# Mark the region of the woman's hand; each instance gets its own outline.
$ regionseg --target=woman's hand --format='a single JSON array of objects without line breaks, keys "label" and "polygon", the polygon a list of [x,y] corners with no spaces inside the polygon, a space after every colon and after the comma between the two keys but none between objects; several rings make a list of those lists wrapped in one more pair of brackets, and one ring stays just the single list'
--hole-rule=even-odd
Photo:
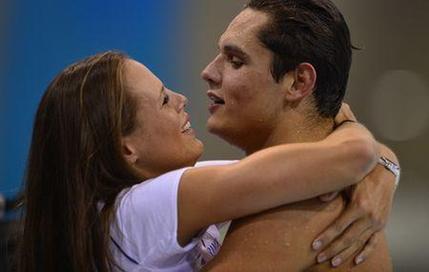
[{"label": "woman's hand", "polygon": [[[318,251],[323,250],[316,259],[320,263],[329,260],[334,267],[338,266],[350,257],[355,256],[354,260],[355,264],[359,264],[366,260],[374,249],[387,222],[391,210],[395,188],[395,176],[381,165],[377,165],[375,169],[361,182],[356,185],[350,187],[346,192],[349,202],[346,209],[338,219],[313,242],[313,249]],[[397,164],[397,159],[393,152],[384,146],[381,146],[382,155],[390,158]],[[319,198],[329,202],[338,193],[330,193]]]},{"label": "woman's hand", "polygon": [[351,110],[350,106],[346,103],[342,103],[340,110],[336,116],[334,120],[337,126],[345,121],[352,121],[357,122],[357,120],[354,114]]},{"label": "woman's hand", "polygon": [[[395,176],[380,165],[377,165],[373,171],[361,182],[350,187],[345,191],[346,197],[349,201],[346,209],[338,219],[313,242],[313,250],[322,251],[317,258],[318,264],[330,260],[333,267],[338,266],[350,257],[355,256],[354,262],[357,264],[362,263],[369,255],[375,247],[383,229],[387,222],[392,205],[395,188]],[[347,104],[343,103],[341,108],[335,119],[336,126],[348,120],[355,122],[357,121],[355,116]],[[383,145],[379,145],[381,155],[388,157],[398,164],[398,161],[394,153],[390,149]],[[327,202],[333,200],[340,192],[333,192],[319,197],[322,201]]]}]

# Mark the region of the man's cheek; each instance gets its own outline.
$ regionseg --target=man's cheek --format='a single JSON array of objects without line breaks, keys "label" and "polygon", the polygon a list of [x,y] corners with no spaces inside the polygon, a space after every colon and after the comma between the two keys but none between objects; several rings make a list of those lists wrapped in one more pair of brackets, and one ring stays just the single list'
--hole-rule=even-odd
[{"label": "man's cheek", "polygon": [[248,107],[251,103],[253,101],[254,95],[247,85],[240,85],[236,87],[234,92],[229,93],[229,98],[231,106],[238,107]]}]

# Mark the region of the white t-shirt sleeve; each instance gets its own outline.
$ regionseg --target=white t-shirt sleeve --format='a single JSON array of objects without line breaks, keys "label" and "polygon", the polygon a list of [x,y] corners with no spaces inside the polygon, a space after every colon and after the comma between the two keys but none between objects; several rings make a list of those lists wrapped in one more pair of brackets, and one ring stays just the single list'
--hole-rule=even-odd
[{"label": "white t-shirt sleeve", "polygon": [[231,164],[239,161],[235,160],[211,160],[209,161],[200,161],[195,164],[195,167],[214,166],[226,165]]}]

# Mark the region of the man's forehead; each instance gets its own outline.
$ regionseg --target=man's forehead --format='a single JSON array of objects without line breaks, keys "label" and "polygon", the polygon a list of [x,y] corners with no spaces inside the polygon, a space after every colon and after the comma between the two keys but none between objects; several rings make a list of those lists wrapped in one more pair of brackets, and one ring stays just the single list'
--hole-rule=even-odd
[{"label": "man's forehead", "polygon": [[254,43],[257,39],[257,34],[262,27],[267,23],[269,18],[267,14],[262,12],[253,10],[248,8],[241,12],[234,18],[225,31],[220,37],[219,42],[219,47],[226,43],[233,43],[237,42],[242,43],[243,46],[250,43]]}]

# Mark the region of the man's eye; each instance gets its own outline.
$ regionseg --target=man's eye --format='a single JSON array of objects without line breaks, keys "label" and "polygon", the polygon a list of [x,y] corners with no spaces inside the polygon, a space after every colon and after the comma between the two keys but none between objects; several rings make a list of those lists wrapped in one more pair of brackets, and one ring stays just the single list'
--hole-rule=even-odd
[{"label": "man's eye", "polygon": [[161,105],[164,105],[168,103],[170,98],[168,95],[164,95],[163,104]]},{"label": "man's eye", "polygon": [[231,56],[230,58],[229,56],[229,61],[234,69],[238,69],[242,67],[244,63],[237,57],[233,56]]}]

